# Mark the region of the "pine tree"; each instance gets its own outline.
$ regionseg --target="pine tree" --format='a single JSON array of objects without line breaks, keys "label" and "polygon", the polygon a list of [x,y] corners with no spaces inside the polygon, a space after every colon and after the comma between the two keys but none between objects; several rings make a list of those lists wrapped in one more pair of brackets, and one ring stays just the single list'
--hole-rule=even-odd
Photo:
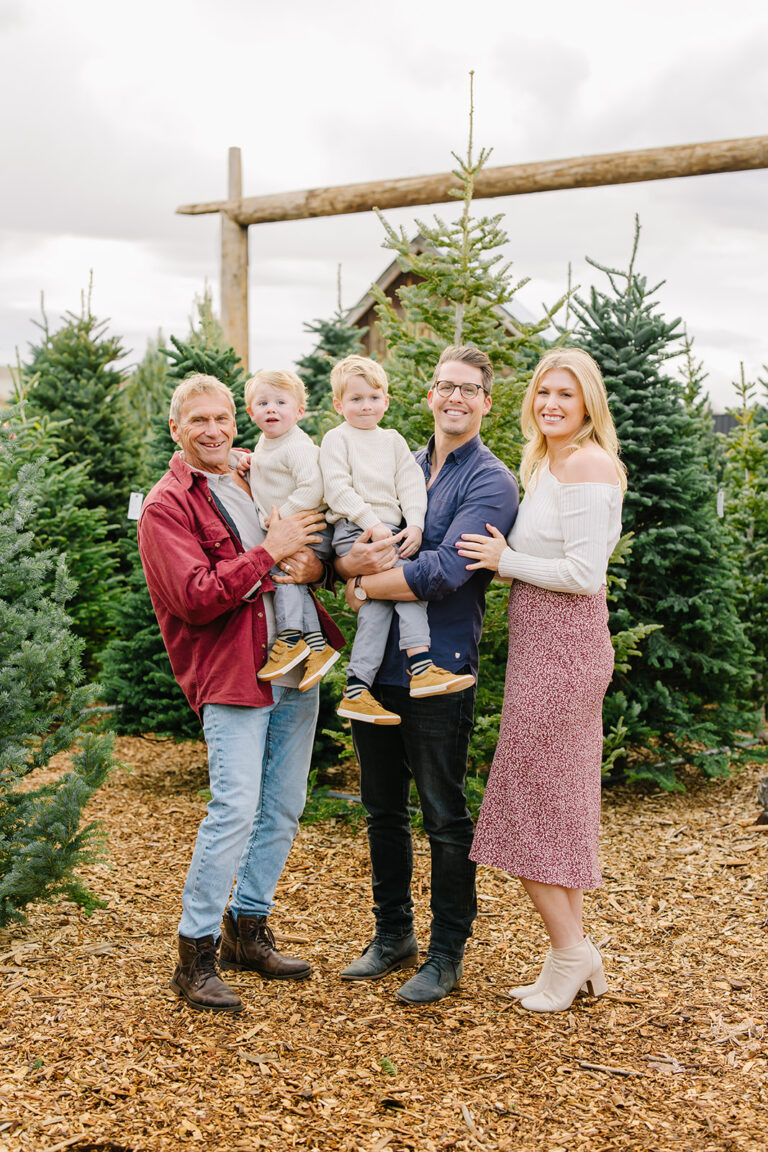
[{"label": "pine tree", "polygon": [[[200,724],[174,678],[145,582],[134,531],[131,539],[128,587],[116,611],[116,636],[105,653],[102,679],[107,699],[118,707],[115,717],[116,730],[125,733],[151,732],[179,737],[200,736]],[[214,376],[231,388],[235,397],[238,432],[235,445],[251,447],[254,439],[251,421],[245,408],[243,391],[246,375],[234,351],[219,344],[221,336],[207,296],[199,304],[198,326],[192,330],[187,341],[170,337],[171,347],[163,350],[166,366],[165,398],[155,417],[147,451],[147,489],[167,471],[169,459],[177,447],[171,438],[168,423],[170,398],[176,386],[189,375],[197,372]]]},{"label": "pine tree", "polygon": [[165,355],[162,334],[158,333],[157,339],[149,340],[143,358],[126,380],[119,397],[122,421],[127,440],[132,446],[132,457],[129,471],[132,485],[140,487],[147,482],[151,470],[148,458],[156,424],[167,417],[168,378],[168,363]]},{"label": "pine tree", "polygon": [[522,449],[519,414],[525,379],[545,348],[542,333],[549,327],[552,317],[563,305],[562,299],[537,322],[529,325],[511,317],[506,308],[527,279],[512,283],[511,261],[504,262],[502,248],[509,240],[502,226],[503,215],[471,217],[472,200],[476,178],[487,163],[492,151],[484,148],[473,158],[473,108],[471,104],[467,158],[453,154],[457,164],[454,173],[462,187],[455,192],[463,207],[457,221],[445,222],[435,215],[433,225],[417,219],[416,226],[428,245],[423,252],[415,251],[403,228],[398,234],[379,213],[386,235],[383,246],[394,252],[402,270],[418,278],[417,282],[398,289],[402,315],[376,284],[370,290],[376,301],[380,327],[388,346],[387,370],[392,401],[385,420],[400,431],[412,445],[425,443],[432,433],[432,419],[425,399],[435,365],[444,347],[455,344],[476,345],[490,357],[496,372],[492,409],[484,424],[483,437],[488,446],[513,469],[518,465]]},{"label": "pine tree", "polygon": [[[74,585],[67,607],[74,633],[84,641],[83,663],[90,674],[97,668],[99,656],[111,632],[113,599],[119,594],[118,551],[109,531],[106,509],[86,506],[84,491],[88,485],[90,461],[73,462],[62,450],[61,429],[46,417],[31,421],[24,418],[23,407],[6,409],[4,424],[7,431],[13,435],[15,451],[12,458],[6,458],[4,470],[7,483],[16,478],[23,464],[34,464],[36,489],[33,548],[40,552],[54,551],[66,556],[68,573]],[[7,507],[11,492],[5,486],[0,492],[0,506]],[[51,593],[55,580],[55,571],[49,567],[48,576]]]},{"label": "pine tree", "polygon": [[629,674],[616,675],[606,701],[606,715],[614,721],[623,716],[629,743],[640,750],[627,765],[630,777],[655,779],[665,787],[677,787],[673,761],[679,757],[711,776],[728,772],[728,746],[751,718],[744,704],[744,686],[750,681],[749,648],[736,608],[736,585],[728,544],[716,511],[716,481],[701,443],[701,415],[686,407],[683,383],[666,373],[666,361],[679,354],[680,321],[667,321],[653,299],[659,285],[653,287],[634,269],[640,230],[638,223],[628,272],[617,271],[589,261],[609,278],[609,292],[592,289],[587,300],[579,299],[572,305],[579,321],[574,340],[594,357],[603,372],[630,482],[623,513],[624,529],[635,535],[625,588],[617,590],[611,614],[611,633],[632,629],[638,623],[663,625],[648,637]]},{"label": "pine tree", "polygon": [[74,463],[89,461],[90,467],[83,493],[86,506],[106,508],[115,539],[121,534],[127,509],[128,479],[131,464],[119,399],[123,374],[114,366],[125,354],[118,337],[106,336],[107,322],[98,320],[91,312],[90,291],[83,301],[80,315],[66,312],[62,328],[51,333],[45,315],[40,326],[43,338],[32,350],[31,359],[22,366],[22,394],[16,398],[23,401],[27,418],[46,417],[60,425],[61,450]]},{"label": "pine tree", "polygon": [[768,424],[760,422],[761,410],[758,401],[758,384],[762,385],[764,394],[768,395],[768,382],[759,379],[757,384],[747,381],[742,363],[739,379],[734,385],[739,404],[730,410],[737,421],[726,442],[726,460],[724,476],[726,529],[738,571],[737,592],[740,615],[753,648],[752,665],[755,675],[753,698],[762,711],[764,725],[766,704],[768,700]]},{"label": "pine tree", "polygon": [[[99,830],[92,822],[81,827],[82,809],[112,767],[112,738],[88,730],[86,709],[94,697],[94,688],[84,685],[80,659],[82,643],[72,632],[64,607],[72,589],[64,558],[52,551],[39,551],[35,542],[39,468],[35,463],[18,464],[19,446],[13,428],[0,428],[0,488],[7,494],[0,512],[0,663],[4,669],[0,689],[0,926],[25,919],[24,911],[31,903],[65,895],[87,909],[100,903],[76,875],[77,867],[95,858],[99,845]],[[64,750],[73,750],[72,770],[36,788],[30,786],[30,775]]]},{"label": "pine tree", "polygon": [[331,320],[317,320],[303,325],[304,330],[314,335],[317,341],[313,351],[298,360],[295,365],[307,391],[307,412],[301,423],[307,433],[319,440],[325,432],[339,420],[333,407],[330,380],[330,373],[333,365],[349,355],[361,352],[363,335],[368,331],[349,324],[342,309],[339,271],[337,307]]},{"label": "pine tree", "polygon": [[706,386],[707,375],[702,361],[695,359],[693,348],[693,340],[683,328],[682,368],[680,374],[683,387],[683,402],[690,413],[697,418],[702,450],[707,461],[709,470],[718,480],[722,477],[723,463],[723,455]]}]

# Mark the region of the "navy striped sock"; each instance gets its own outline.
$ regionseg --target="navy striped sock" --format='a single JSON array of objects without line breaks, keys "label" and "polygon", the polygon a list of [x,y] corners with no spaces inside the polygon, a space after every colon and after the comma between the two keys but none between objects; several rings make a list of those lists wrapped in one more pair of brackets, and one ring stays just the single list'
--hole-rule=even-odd
[{"label": "navy striped sock", "polygon": [[408,670],[411,676],[416,676],[426,671],[432,666],[433,662],[429,652],[423,652],[407,658],[407,664]]},{"label": "navy striped sock", "polygon": [[367,690],[369,686],[364,682],[353,676],[349,676],[347,680],[345,691],[345,696],[349,699],[357,699],[363,691]]}]

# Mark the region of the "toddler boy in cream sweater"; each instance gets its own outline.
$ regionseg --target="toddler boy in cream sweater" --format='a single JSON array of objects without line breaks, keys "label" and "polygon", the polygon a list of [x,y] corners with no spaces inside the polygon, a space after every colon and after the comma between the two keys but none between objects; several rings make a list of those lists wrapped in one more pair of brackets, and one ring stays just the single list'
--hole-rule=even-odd
[{"label": "toddler boy in cream sweater", "polygon": [[[399,566],[417,552],[421,544],[427,500],[425,477],[402,436],[397,431],[377,426],[389,406],[388,381],[383,368],[373,360],[354,354],[337,363],[330,374],[334,406],[345,422],[325,434],[319,451],[328,523],[334,526],[333,549],[337,555],[346,555],[361,534],[370,528],[373,541],[399,535]],[[349,662],[345,693],[337,711],[340,716],[376,724],[400,724],[400,716],[383,708],[369,691],[383,659],[393,610],[399,616],[400,648],[407,654],[411,696],[418,697],[457,692],[474,683],[474,677],[441,669],[432,662],[426,602],[366,600],[360,608],[357,631]]]},{"label": "toddler boy in cream sweater", "polygon": [[[306,395],[303,382],[294,372],[279,370],[260,370],[245,383],[245,399],[248,412],[262,433],[251,455],[250,486],[262,528],[267,530],[272,509],[277,507],[280,517],[322,506],[323,483],[318,460],[319,448],[297,424],[306,409]],[[321,631],[317,612],[308,587],[297,584],[275,584],[274,598],[276,635],[266,663],[257,675],[260,679],[270,681],[282,676],[305,660],[298,689],[304,691],[315,685],[340,656],[326,641]],[[325,541],[312,549],[324,560],[330,557],[330,529]]]}]

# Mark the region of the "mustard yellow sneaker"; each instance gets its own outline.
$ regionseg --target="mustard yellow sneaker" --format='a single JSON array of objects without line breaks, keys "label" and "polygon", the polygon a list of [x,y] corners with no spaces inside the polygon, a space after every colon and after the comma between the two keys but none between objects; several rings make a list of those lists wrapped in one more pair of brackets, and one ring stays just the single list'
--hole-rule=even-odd
[{"label": "mustard yellow sneaker", "polygon": [[278,638],[273,645],[266,663],[257,673],[257,678],[268,681],[281,676],[286,673],[308,656],[310,649],[301,637],[297,642],[291,645],[284,640]]},{"label": "mustard yellow sneaker", "polygon": [[326,645],[324,649],[320,651],[311,650],[305,665],[304,675],[298,686],[300,692],[306,691],[320,681],[325,674],[335,663],[340,658],[340,653],[334,649],[330,645]]},{"label": "mustard yellow sneaker", "polygon": [[442,694],[449,694],[458,692],[470,687],[475,683],[475,678],[471,674],[453,673],[433,664],[421,674],[411,675],[409,693],[410,697],[424,697]]},{"label": "mustard yellow sneaker", "polygon": [[381,725],[399,725],[402,717],[383,708],[368,690],[363,690],[357,698],[351,699],[344,695],[337,710],[337,715],[346,718]]}]

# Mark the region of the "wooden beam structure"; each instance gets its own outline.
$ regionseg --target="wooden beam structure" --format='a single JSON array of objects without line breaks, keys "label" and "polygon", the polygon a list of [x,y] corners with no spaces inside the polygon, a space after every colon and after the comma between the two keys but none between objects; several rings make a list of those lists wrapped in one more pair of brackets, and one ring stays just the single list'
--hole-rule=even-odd
[{"label": "wooden beam structure", "polygon": [[[228,200],[182,205],[175,211],[188,215],[220,213],[222,217],[222,323],[225,335],[248,368],[248,308],[247,304],[248,226],[255,224],[363,212],[373,208],[388,209],[454,201],[461,184],[453,172],[249,197],[242,197],[240,149],[230,148]],[[476,177],[474,199],[669,179],[768,168],[768,136],[752,137],[595,155],[484,169]]]},{"label": "wooden beam structure", "polygon": [[[484,169],[477,176],[473,195],[477,199],[576,188],[649,181],[763,168],[768,167],[768,135],[749,138],[612,153]],[[452,201],[456,198],[450,193],[462,187],[453,172],[282,193],[179,206],[177,213],[192,215],[221,212],[241,226],[367,211],[375,207],[386,209]]]}]

